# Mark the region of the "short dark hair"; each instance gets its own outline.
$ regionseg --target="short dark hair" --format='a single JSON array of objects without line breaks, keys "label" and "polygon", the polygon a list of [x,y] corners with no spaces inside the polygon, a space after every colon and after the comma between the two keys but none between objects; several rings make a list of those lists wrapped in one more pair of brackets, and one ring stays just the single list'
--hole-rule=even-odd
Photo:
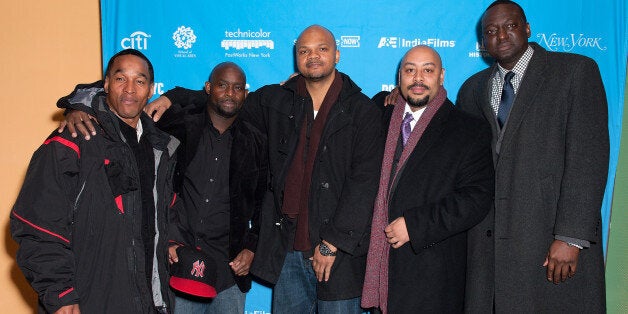
[{"label": "short dark hair", "polygon": [[213,83],[214,76],[216,71],[223,68],[230,67],[234,68],[239,71],[242,75],[245,81],[246,81],[246,75],[245,73],[240,66],[233,62],[228,61],[220,63],[213,68],[208,78],[209,83]]},{"label": "short dark hair", "polygon": [[488,6],[484,13],[494,6],[502,4],[508,4],[513,5],[519,10],[522,17],[524,23],[527,23],[527,18],[522,7],[520,5],[513,1],[509,0],[496,0]]},{"label": "short dark hair", "polygon": [[151,84],[154,83],[154,70],[152,64],[148,58],[141,52],[137,50],[133,49],[126,49],[121,51],[120,51],[113,56],[109,59],[105,73],[105,76],[108,76],[109,74],[110,69],[114,62],[117,57],[125,55],[133,55],[138,57],[142,59],[146,62],[148,66],[149,76],[149,81]]}]

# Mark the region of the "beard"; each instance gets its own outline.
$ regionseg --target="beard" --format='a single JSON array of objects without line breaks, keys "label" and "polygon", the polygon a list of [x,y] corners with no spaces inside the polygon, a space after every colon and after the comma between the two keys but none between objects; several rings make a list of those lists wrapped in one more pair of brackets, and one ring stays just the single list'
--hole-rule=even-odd
[{"label": "beard", "polygon": [[215,104],[211,104],[217,114],[222,117],[228,119],[237,116],[240,111],[241,107],[236,105],[232,108],[229,110],[224,106],[222,106],[223,103],[229,101],[230,101],[234,103],[236,102],[232,100],[224,100]]},{"label": "beard", "polygon": [[407,101],[410,106],[418,108],[423,107],[427,105],[429,101],[429,96],[425,96],[424,98],[420,99],[416,99],[408,98]]},{"label": "beard", "polygon": [[[429,95],[424,96],[426,97],[420,98],[411,98],[410,96],[406,97],[407,103],[412,107],[419,108],[427,105],[430,99],[429,100]],[[408,91],[409,90],[414,87],[421,87],[427,89],[425,90],[429,90],[429,87],[423,84],[417,83],[414,84],[408,87]]]}]

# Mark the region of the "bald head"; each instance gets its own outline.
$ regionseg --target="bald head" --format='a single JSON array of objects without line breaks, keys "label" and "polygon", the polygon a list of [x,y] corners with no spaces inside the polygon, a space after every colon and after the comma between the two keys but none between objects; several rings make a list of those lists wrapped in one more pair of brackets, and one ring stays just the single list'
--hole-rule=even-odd
[{"label": "bald head", "polygon": [[442,67],[442,62],[440,56],[433,48],[426,46],[416,46],[409,50],[404,56],[401,62],[399,70],[399,78],[400,92],[413,111],[415,111],[427,105],[429,101],[435,98],[444,80],[444,70]]},{"label": "bald head", "polygon": [[296,61],[297,67],[300,73],[306,80],[306,82],[327,82],[334,79],[335,66],[339,61],[340,54],[336,46],[336,42],[332,33],[327,29],[319,25],[312,25],[305,29],[299,36],[295,45],[296,55]]},{"label": "bald head", "polygon": [[325,39],[331,44],[333,44],[333,49],[337,49],[335,37],[331,31],[324,27],[320,25],[311,25],[302,31],[298,38],[296,43],[297,47],[304,36],[310,36],[315,35],[324,37],[328,37]]},{"label": "bald head", "polygon": [[214,67],[211,72],[208,81],[210,82],[214,82],[218,73],[222,73],[224,70],[228,69],[232,69],[240,73],[244,80],[245,83],[246,81],[246,76],[243,70],[236,64],[232,62],[222,62]]},{"label": "bald head", "polygon": [[[412,60],[416,60],[416,56],[426,57],[433,62],[440,68],[442,67],[442,61],[440,56],[437,51],[428,46],[420,45],[414,47],[407,51],[402,60],[402,65],[407,62],[412,62]],[[424,59],[426,58],[421,58]]]}]

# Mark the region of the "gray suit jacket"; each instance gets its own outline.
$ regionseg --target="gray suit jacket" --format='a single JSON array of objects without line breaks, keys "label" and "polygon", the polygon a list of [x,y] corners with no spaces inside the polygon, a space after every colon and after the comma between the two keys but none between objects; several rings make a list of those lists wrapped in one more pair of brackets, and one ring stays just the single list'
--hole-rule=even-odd
[{"label": "gray suit jacket", "polygon": [[[481,223],[469,232],[469,246],[466,299],[466,311],[478,313],[490,313],[494,305],[497,313],[541,313],[548,312],[599,313],[605,311],[604,272],[600,224],[600,208],[607,177],[609,147],[606,97],[598,67],[592,59],[580,55],[548,52],[535,43],[530,43],[534,52],[516,96],[505,130],[500,135],[490,104],[490,78],[497,65],[473,75],[461,87],[457,103],[461,109],[486,118],[491,123],[496,182],[494,211]],[[555,234],[591,241],[591,247],[580,251],[576,276],[558,285],[548,282],[542,264]],[[498,155],[496,149],[499,141],[501,147]]]}]

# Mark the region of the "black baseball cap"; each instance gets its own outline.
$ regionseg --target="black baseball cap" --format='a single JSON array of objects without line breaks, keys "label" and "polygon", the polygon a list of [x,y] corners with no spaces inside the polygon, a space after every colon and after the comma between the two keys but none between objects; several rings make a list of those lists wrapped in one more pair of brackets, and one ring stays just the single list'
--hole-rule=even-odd
[{"label": "black baseball cap", "polygon": [[176,249],[178,258],[178,262],[172,264],[170,272],[171,276],[170,281],[170,285],[174,290],[198,297],[213,298],[218,294],[215,289],[216,281],[216,266],[214,260],[204,253],[191,247],[185,246],[181,246]]}]

